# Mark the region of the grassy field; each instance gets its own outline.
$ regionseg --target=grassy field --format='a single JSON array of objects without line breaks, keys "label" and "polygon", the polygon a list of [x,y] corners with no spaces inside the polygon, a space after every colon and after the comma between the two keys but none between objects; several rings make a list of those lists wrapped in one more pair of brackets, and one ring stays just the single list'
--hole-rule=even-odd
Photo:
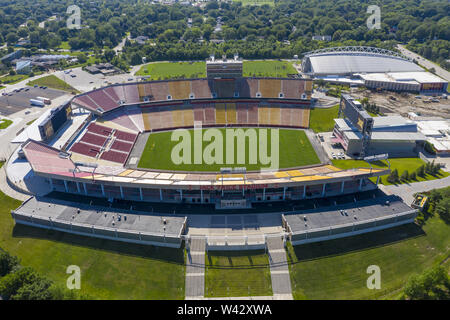
[{"label": "grassy field", "polygon": [[210,252],[206,255],[205,290],[205,297],[232,297],[255,296],[271,296],[272,294],[270,270],[268,258],[264,251],[241,251],[237,252],[222,251]]},{"label": "grassy field", "polygon": [[[142,66],[136,74],[138,76],[150,76],[150,79],[154,80],[180,78],[199,78],[206,77],[206,62],[161,62],[159,63],[152,63]],[[243,72],[244,76],[269,77],[287,77],[288,74],[298,73],[289,61],[267,60],[265,61],[243,61]]]},{"label": "grassy field", "polygon": [[320,132],[328,132],[333,130],[335,124],[333,119],[337,118],[339,109],[339,105],[330,108],[324,109],[316,108],[310,111],[310,129],[317,133]]},{"label": "grassy field", "polygon": [[13,122],[12,120],[6,119],[0,119],[0,129],[5,129],[9,127]]},{"label": "grassy field", "polygon": [[32,86],[36,85],[41,86],[46,86],[50,88],[66,91],[70,92],[74,92],[78,93],[78,90],[77,90],[62,80],[57,77],[53,75],[49,75],[29,82],[27,84],[28,86]]},{"label": "grassy field", "polygon": [[[404,170],[407,170],[410,174],[418,169],[421,165],[425,165],[425,162],[419,158],[393,158],[388,160],[391,164],[391,170],[397,169],[400,177]],[[367,162],[360,160],[332,160],[333,164],[337,167],[343,169],[347,169],[361,167],[371,167]],[[446,177],[450,174],[442,170],[441,169],[437,176],[433,176],[427,173],[424,177],[418,177],[413,181],[399,182],[402,183],[424,181],[438,179]],[[382,161],[378,161],[373,163],[373,168],[388,168],[388,163],[384,160]],[[382,184],[387,185],[391,184],[387,180],[387,175],[382,176]],[[375,182],[377,178],[370,178]]]},{"label": "grassy field", "polygon": [[[450,226],[446,224],[438,217],[431,217],[422,229],[414,224],[406,225],[390,229],[353,237],[293,247],[288,244],[288,257],[290,264],[291,280],[294,298],[299,299],[394,299],[398,298],[401,289],[410,276],[443,261],[448,258],[450,242]],[[380,267],[381,273],[381,290],[369,290],[366,286],[366,282],[369,275],[366,271],[369,265],[376,265]]]},{"label": "grassy field", "polygon": [[[148,168],[166,170],[191,171],[220,171],[220,168],[227,167],[246,167],[248,171],[253,170],[258,170],[268,165],[262,165],[258,159],[258,164],[250,164],[248,155],[249,145],[246,141],[245,151],[246,159],[245,164],[237,164],[237,142],[234,143],[235,149],[234,153],[235,157],[235,165],[225,164],[226,154],[226,128],[219,129],[224,138],[223,149],[223,164],[194,164],[194,143],[191,143],[191,164],[176,164],[172,161],[171,154],[174,147],[179,143],[178,141],[172,142],[171,139],[172,132],[166,132],[154,133],[150,135],[139,163],[139,168]],[[304,131],[298,130],[279,129],[279,168],[285,168],[303,166],[307,165],[321,163]],[[271,155],[270,132],[268,132],[268,154]],[[212,142],[203,142],[203,151],[208,145]],[[189,130],[192,139],[193,141],[193,130]],[[258,135],[260,129],[255,128]]]},{"label": "grassy field", "polygon": [[135,75],[142,76],[146,76],[150,75],[150,80],[155,80],[177,78],[197,78],[206,77],[206,66],[205,62],[179,62],[177,63],[164,62],[160,63],[153,63],[142,66],[140,70]]},{"label": "grassy field", "polygon": [[244,61],[243,66],[243,72],[244,76],[267,77],[286,77],[290,74],[296,74],[298,73],[291,63],[286,61],[270,60],[266,60],[264,61]]},{"label": "grassy field", "polygon": [[0,192],[0,247],[21,259],[22,266],[31,266],[39,272],[63,287],[67,279],[66,268],[70,265],[78,265],[81,269],[82,274],[81,283],[81,291],[94,299],[184,299],[184,286],[185,278],[184,249],[167,249],[150,246],[143,246],[106,240],[94,239],[18,225],[14,226],[10,211],[18,207],[21,202],[8,197]]}]

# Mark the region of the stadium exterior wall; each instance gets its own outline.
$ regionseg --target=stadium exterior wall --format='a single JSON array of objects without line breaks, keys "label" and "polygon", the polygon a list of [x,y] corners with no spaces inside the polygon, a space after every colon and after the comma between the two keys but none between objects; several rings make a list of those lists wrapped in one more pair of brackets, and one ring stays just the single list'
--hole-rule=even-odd
[{"label": "stadium exterior wall", "polygon": [[[77,223],[73,224],[69,224],[63,221],[49,220],[36,216],[29,216],[12,211],[11,214],[16,224],[20,224],[35,227],[78,235],[124,242],[139,244],[176,248],[180,248],[182,243],[181,235],[178,237],[164,236],[155,234],[133,233],[131,232],[117,231],[117,229],[107,228],[100,228],[97,226],[85,225]],[[146,240],[141,238],[151,238],[155,240]],[[129,236],[125,238],[123,235]]]},{"label": "stadium exterior wall", "polygon": [[[361,222],[350,225],[339,225],[321,229],[311,230],[307,232],[289,232],[289,239],[292,245],[298,245],[342,238],[377,231],[387,229],[406,224],[413,223],[417,215],[418,210],[413,210],[395,215],[395,218],[393,222],[387,223],[386,222],[394,218],[391,216]],[[283,215],[283,224],[288,226]],[[346,229],[351,231],[345,231]]]}]

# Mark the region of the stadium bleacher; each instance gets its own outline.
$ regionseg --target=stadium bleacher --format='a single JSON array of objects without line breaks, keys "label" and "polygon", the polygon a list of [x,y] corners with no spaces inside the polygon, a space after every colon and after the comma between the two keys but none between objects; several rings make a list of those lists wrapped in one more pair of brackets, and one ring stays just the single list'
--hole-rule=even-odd
[{"label": "stadium bleacher", "polygon": [[216,124],[219,125],[225,125],[226,123],[226,104],[224,103],[216,103],[215,111],[216,115]]},{"label": "stadium bleacher", "polygon": [[189,81],[173,81],[169,82],[169,90],[173,100],[176,100],[189,99],[189,98],[191,91],[191,82]]},{"label": "stadium bleacher", "polygon": [[124,90],[124,96],[126,103],[130,104],[137,103],[141,102],[139,95],[138,88],[136,84],[132,84],[128,85],[125,85],[123,86]]},{"label": "stadium bleacher", "polygon": [[105,94],[107,94],[113,101],[117,103],[121,100],[114,89],[114,87],[108,87],[103,90]]},{"label": "stadium bleacher", "polygon": [[131,143],[119,140],[115,140],[111,146],[110,150],[111,149],[115,150],[129,153],[131,150],[133,146],[133,144]]},{"label": "stadium bleacher", "polygon": [[258,123],[261,125],[266,125],[270,124],[270,109],[267,107],[259,107],[258,110]]},{"label": "stadium bleacher", "polygon": [[257,125],[259,116],[258,115],[258,104],[254,103],[249,103],[248,106],[248,124],[255,125]]},{"label": "stadium bleacher", "polygon": [[232,125],[237,123],[236,118],[237,117],[236,112],[236,104],[234,103],[227,103],[226,106],[227,119],[227,123],[228,125]]},{"label": "stadium bleacher", "polygon": [[270,125],[277,126],[281,124],[281,111],[279,107],[276,106],[272,106],[269,108],[270,112]]},{"label": "stadium bleacher", "polygon": [[76,142],[70,149],[70,151],[85,155],[91,157],[96,158],[100,152],[100,148],[96,147],[92,145],[81,142]]},{"label": "stadium bleacher", "polygon": [[88,127],[87,128],[88,131],[101,135],[108,136],[113,132],[113,129],[103,126],[99,125],[95,123],[90,123]]},{"label": "stadium bleacher", "polygon": [[167,101],[169,96],[171,95],[169,90],[169,86],[167,81],[158,81],[156,82],[152,82],[151,85],[151,90],[155,101]]},{"label": "stadium bleacher", "polygon": [[195,99],[208,99],[212,97],[211,92],[211,91],[208,85],[208,81],[205,79],[200,79],[198,80],[192,80],[191,83],[192,92],[194,95]]},{"label": "stadium bleacher", "polygon": [[118,163],[125,164],[126,161],[128,157],[128,153],[125,153],[112,150],[108,150],[110,151],[106,151],[101,154],[100,159]]},{"label": "stadium bleacher", "polygon": [[137,134],[135,134],[118,130],[117,129],[114,133],[114,135],[116,138],[117,139],[134,143],[137,138]]},{"label": "stadium bleacher", "polygon": [[248,120],[247,111],[247,104],[245,103],[238,103],[236,104],[237,122],[238,124],[243,125],[247,124]]},{"label": "stadium bleacher", "polygon": [[267,98],[274,98],[278,97],[281,92],[281,80],[275,79],[260,79],[259,82],[259,90],[261,93],[262,97]]},{"label": "stadium bleacher", "polygon": [[107,137],[87,132],[86,132],[80,140],[81,142],[97,146],[102,147],[105,143],[107,141]]},{"label": "stadium bleacher", "polygon": [[99,106],[105,111],[109,111],[114,109],[118,107],[120,105],[119,104],[111,99],[108,95],[103,92],[103,89],[99,89],[101,90],[94,91],[89,94],[89,97]]}]

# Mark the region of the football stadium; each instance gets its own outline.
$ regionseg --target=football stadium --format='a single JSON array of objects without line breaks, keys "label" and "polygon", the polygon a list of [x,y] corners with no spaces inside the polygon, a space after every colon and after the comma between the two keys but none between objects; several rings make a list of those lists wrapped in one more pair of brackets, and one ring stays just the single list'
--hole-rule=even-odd
[{"label": "football stadium", "polygon": [[268,238],[273,237],[296,244],[333,239],[382,229],[413,222],[417,212],[397,197],[383,193],[377,188],[379,177],[389,173],[389,168],[358,168],[343,170],[332,165],[314,134],[309,129],[310,123],[312,80],[295,78],[259,78],[242,76],[242,63],[239,59],[217,60],[211,58],[207,63],[207,78],[164,80],[111,85],[78,95],[35,123],[39,139],[26,139],[8,162],[8,167],[29,167],[30,171],[16,183],[9,177],[10,183],[28,192],[32,197],[11,213],[16,223],[93,237],[136,243],[174,247],[189,246],[192,239],[200,237],[209,249],[251,249],[265,247]]}]

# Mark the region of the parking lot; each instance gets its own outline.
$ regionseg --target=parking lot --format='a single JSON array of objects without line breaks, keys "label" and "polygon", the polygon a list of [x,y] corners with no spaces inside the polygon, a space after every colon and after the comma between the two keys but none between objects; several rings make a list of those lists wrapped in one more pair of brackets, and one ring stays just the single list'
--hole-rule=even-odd
[{"label": "parking lot", "polygon": [[106,76],[101,74],[91,74],[85,71],[80,68],[75,68],[71,70],[61,71],[55,72],[54,75],[67,83],[71,86],[82,92],[86,92],[94,89],[117,83],[125,83],[133,81],[137,81],[138,77],[133,76],[129,73],[126,73],[114,75],[110,75]]},{"label": "parking lot", "polygon": [[319,139],[321,144],[327,155],[330,159],[350,159],[352,158],[346,155],[345,156],[345,151],[341,146],[337,147],[331,142],[332,132],[327,132],[319,134],[322,136],[323,140]]},{"label": "parking lot", "polygon": [[0,115],[4,116],[8,116],[15,113],[31,107],[38,108],[38,106],[32,106],[29,100],[34,99],[38,96],[48,98],[52,100],[66,94],[65,92],[53,89],[48,88],[44,89],[39,87],[29,87],[25,86],[22,90],[16,92],[14,91],[6,92],[2,89],[2,94],[0,97]]}]

